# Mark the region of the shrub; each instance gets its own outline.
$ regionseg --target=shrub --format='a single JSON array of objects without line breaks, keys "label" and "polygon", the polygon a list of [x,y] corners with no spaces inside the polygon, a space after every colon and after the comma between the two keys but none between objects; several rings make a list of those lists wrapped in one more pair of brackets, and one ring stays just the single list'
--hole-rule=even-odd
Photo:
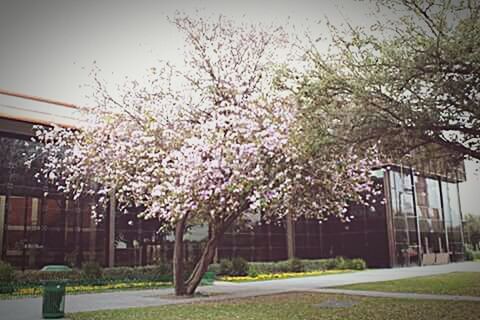
[{"label": "shrub", "polygon": [[168,263],[163,261],[159,261],[154,267],[154,270],[152,270],[154,276],[161,276],[172,275],[172,265]]},{"label": "shrub", "polygon": [[233,265],[232,261],[227,259],[222,259],[220,261],[218,273],[220,275],[229,275],[232,273]]},{"label": "shrub", "polygon": [[132,280],[137,279],[138,276],[140,272],[134,268],[130,267],[115,267],[111,268],[105,268],[103,271],[103,276],[105,279],[112,280]]},{"label": "shrub", "polygon": [[[17,284],[26,285],[39,285],[46,280],[67,280],[71,283],[84,283],[86,279],[90,283],[95,279],[102,283],[107,282],[138,281],[158,281],[165,282],[172,281],[171,268],[170,264],[158,263],[160,264],[140,267],[116,267],[103,269],[99,266],[88,266],[84,263],[82,270],[75,269],[68,272],[44,272],[37,270],[15,271],[15,279]],[[99,277],[94,277],[95,274]]]},{"label": "shrub", "polygon": [[4,293],[8,294],[12,292],[13,292],[13,288],[12,284],[15,278],[14,270],[12,266],[6,262],[0,261],[0,293]]},{"label": "shrub", "polygon": [[157,265],[146,266],[140,267],[123,267],[105,268],[103,271],[103,278],[112,281],[137,280],[164,281],[172,281],[171,266],[167,264],[159,264]]},{"label": "shrub", "polygon": [[327,265],[329,261],[329,259],[321,259],[317,260],[302,260],[302,261],[304,265],[304,271],[323,271],[327,270]]},{"label": "shrub", "polygon": [[258,276],[258,272],[254,269],[249,267],[252,267],[249,265],[248,275],[249,277],[253,277],[254,278]]},{"label": "shrub", "polygon": [[46,280],[62,280],[66,279],[71,280],[79,280],[83,277],[79,270],[74,270],[66,272],[46,272],[38,270],[26,270],[24,271],[15,271],[15,278],[17,283],[22,284],[39,284]]},{"label": "shrub", "polygon": [[474,256],[474,251],[469,248],[465,248],[465,260],[468,261],[472,261],[476,258]]},{"label": "shrub", "polygon": [[327,270],[336,269],[337,267],[337,260],[335,259],[327,259],[325,262],[325,269]]},{"label": "shrub", "polygon": [[290,272],[299,272],[322,271],[336,269],[347,269],[362,270],[366,268],[365,260],[359,259],[345,259],[341,257],[333,259],[307,259],[303,260],[299,259],[294,259],[285,261],[273,262],[249,262],[249,274],[266,274]]},{"label": "shrub", "polygon": [[366,268],[366,264],[364,260],[362,259],[352,259],[350,260],[346,260],[345,263],[345,267],[346,269],[357,270],[365,270]]},{"label": "shrub", "polygon": [[235,276],[244,276],[248,274],[249,267],[248,263],[244,258],[240,257],[237,257],[232,260],[232,267],[230,275]]},{"label": "shrub", "polygon": [[474,260],[480,260],[480,251],[473,251],[473,256]]},{"label": "shrub", "polygon": [[282,273],[289,272],[290,270],[290,265],[288,260],[284,260],[286,261],[281,261],[274,263],[273,267],[274,269],[274,273]]},{"label": "shrub", "polygon": [[334,269],[347,269],[346,262],[346,261],[343,257],[339,256],[341,257],[336,257],[334,260]]},{"label": "shrub", "polygon": [[249,263],[245,259],[240,257],[237,257],[231,260],[227,259],[222,259],[219,264],[215,265],[216,264],[210,265],[208,270],[214,272],[218,275],[243,276],[249,274]]},{"label": "shrub", "polygon": [[6,284],[4,283],[10,283],[14,281],[15,277],[14,269],[13,268],[10,264],[6,263],[7,262],[0,261],[0,283]]},{"label": "shrub", "polygon": [[303,262],[299,259],[298,258],[294,258],[289,260],[288,261],[288,266],[289,272],[303,272],[305,269]]},{"label": "shrub", "polygon": [[252,274],[256,274],[256,275],[260,274],[269,273],[273,273],[273,266],[271,263],[257,262],[250,262],[249,265],[249,275]]},{"label": "shrub", "polygon": [[90,280],[101,279],[103,274],[101,266],[96,262],[90,261],[92,262],[87,262],[82,265],[82,278]]},{"label": "shrub", "polygon": [[[102,270],[98,264],[91,265],[84,264],[82,270],[75,269],[68,272],[44,272],[37,270],[15,271],[10,267],[5,268],[12,270],[14,276],[9,276],[15,280],[16,284],[25,285],[39,285],[46,280],[67,280],[71,283],[84,283],[84,280],[98,279],[101,282],[150,281],[158,281],[165,282],[172,281],[172,267],[170,263],[160,262],[154,265],[139,267],[123,267],[105,268]],[[360,259],[355,259],[351,260],[338,257],[334,259],[324,259],[308,260],[294,259],[275,262],[253,262],[247,263],[243,258],[236,258],[232,260],[222,259],[219,264],[211,264],[208,269],[218,275],[228,275],[232,276],[249,275],[254,277],[261,274],[275,274],[287,272],[296,272],[323,271],[333,269],[347,269],[362,270],[366,268],[365,262]],[[7,264],[0,262],[0,280],[3,270]],[[477,251],[472,254],[480,256],[480,252]],[[191,266],[186,266],[188,272]]]}]

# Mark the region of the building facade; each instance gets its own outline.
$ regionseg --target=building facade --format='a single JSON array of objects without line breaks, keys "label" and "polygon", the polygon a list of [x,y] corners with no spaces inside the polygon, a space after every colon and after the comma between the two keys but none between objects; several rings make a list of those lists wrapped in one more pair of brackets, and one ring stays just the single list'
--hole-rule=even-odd
[{"label": "building facade", "polygon": [[[375,211],[360,205],[351,205],[348,214],[354,217],[350,223],[343,223],[334,218],[321,223],[317,220],[300,219],[296,221],[285,220],[279,225],[262,225],[253,230],[234,230],[226,235],[219,249],[219,257],[241,256],[252,261],[282,260],[292,257],[308,259],[342,256],[350,258],[363,258],[370,267],[396,267],[439,264],[464,260],[464,247],[461,210],[458,185],[458,180],[436,175],[424,175],[411,169],[398,166],[388,165],[375,171],[373,178],[383,188],[383,193],[376,198]],[[289,245],[294,250],[293,254],[288,251]]]},{"label": "building facade", "polygon": [[[308,259],[342,256],[350,258],[364,258],[370,267],[391,267],[438,264],[464,260],[464,252],[462,218],[458,183],[464,179],[462,173],[446,171],[442,174],[423,174],[407,167],[388,165],[375,171],[372,178],[381,186],[383,193],[376,198],[375,210],[352,204],[349,214],[354,217],[351,223],[344,224],[333,218],[326,221],[287,218],[272,224],[260,224],[251,228],[233,226],[226,234],[218,249],[217,259],[240,256],[251,261],[277,261],[295,257]],[[127,214],[116,212],[113,205],[104,213],[105,219],[99,222],[91,219],[89,210],[94,199],[70,200],[47,185],[38,182],[35,177],[42,160],[36,158],[28,168],[25,163],[40,145],[31,141],[35,124],[46,124],[54,122],[64,126],[76,121],[74,112],[65,114],[65,108],[74,110],[73,106],[49,100],[34,97],[35,102],[29,112],[24,107],[20,108],[25,114],[19,115],[17,110],[0,109],[0,237],[1,259],[7,261],[20,268],[39,268],[47,264],[67,264],[79,266],[86,261],[96,261],[105,266],[136,265],[150,264],[171,259],[173,252],[173,240],[170,235],[158,233],[159,222],[155,220],[136,220],[134,212]],[[191,262],[197,259],[208,228],[193,228],[186,242],[186,259]],[[63,116],[53,110],[50,117],[37,110],[46,105],[51,108],[62,108]],[[22,100],[32,101],[31,97],[15,97]],[[9,105],[22,104],[16,100]]]}]

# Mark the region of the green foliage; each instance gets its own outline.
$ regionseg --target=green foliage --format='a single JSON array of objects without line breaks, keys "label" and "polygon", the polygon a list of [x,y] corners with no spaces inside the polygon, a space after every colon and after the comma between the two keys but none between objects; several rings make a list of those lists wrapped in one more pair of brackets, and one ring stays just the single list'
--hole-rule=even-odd
[{"label": "green foliage", "polygon": [[473,261],[474,259],[474,251],[471,249],[467,247],[465,249],[465,260],[468,261]]},{"label": "green foliage", "polygon": [[219,264],[214,264],[210,265],[208,270],[214,272],[218,275],[237,276],[243,276],[249,274],[249,264],[244,258],[236,257],[231,260],[227,259],[221,259]]},{"label": "green foliage", "polygon": [[333,262],[334,266],[333,268],[336,269],[346,269],[348,268],[346,260],[342,257],[336,257]]},{"label": "green foliage", "polygon": [[328,270],[335,269],[339,267],[337,264],[337,262],[340,260],[334,259],[329,259],[325,260],[325,269]]},{"label": "green foliage", "polygon": [[256,277],[258,276],[258,272],[253,268],[251,267],[253,266],[249,265],[248,276],[252,277]]},{"label": "green foliage", "polygon": [[46,272],[35,270],[15,271],[15,279],[17,283],[22,284],[39,284],[44,281],[51,280],[63,280],[78,281],[82,279],[82,274],[80,270],[75,269],[69,272]]},{"label": "green foliage", "polygon": [[[466,155],[480,160],[480,103],[477,95],[480,64],[480,51],[472,48],[480,48],[480,36],[479,1],[409,0],[390,1],[376,0],[380,10],[395,12],[396,19],[379,21],[369,28],[347,26],[346,30],[329,23],[332,34],[332,47],[327,52],[313,48],[306,53],[312,63],[312,71],[303,80],[298,91],[299,100],[305,105],[306,130],[304,139],[313,145],[330,137],[339,143],[349,146],[378,144],[381,150],[392,159],[402,159],[414,165],[435,159],[441,167],[463,160]],[[404,159],[413,149],[414,157]]]},{"label": "green foliage", "polygon": [[102,277],[103,274],[101,266],[96,262],[92,261],[91,262],[87,262],[82,265],[82,278],[85,279],[91,280],[103,278]]},{"label": "green foliage", "polygon": [[156,265],[152,266],[154,267],[154,270],[152,272],[153,275],[158,276],[172,275],[173,270],[172,269],[172,264],[164,261],[158,261]]},{"label": "green foliage", "polygon": [[254,275],[272,273],[278,273],[287,272],[288,268],[288,266],[287,261],[282,261],[278,262],[250,262],[249,265],[249,273],[250,275]]},{"label": "green foliage", "polygon": [[468,261],[480,260],[480,250],[475,250],[473,246],[469,244],[466,244],[465,247],[465,260]]},{"label": "green foliage", "polygon": [[1,261],[0,262],[0,293],[3,294],[8,294],[14,291],[13,290],[12,284],[15,278],[15,275],[13,267],[9,264],[5,262]]},{"label": "green foliage", "polygon": [[223,275],[229,275],[232,273],[233,265],[231,260],[227,259],[221,259],[220,262],[218,269],[218,273],[216,274]]},{"label": "green foliage", "polygon": [[353,259],[349,260],[346,260],[344,263],[345,269],[358,270],[365,270],[366,268],[366,264],[364,260],[362,259]]},{"label": "green foliage", "polygon": [[70,272],[44,272],[37,270],[15,271],[15,279],[17,284],[40,284],[44,281],[49,280],[67,280],[71,283],[81,283],[85,280],[99,280],[96,282],[105,282],[138,281],[159,281],[166,282],[172,280],[171,266],[164,263],[160,263],[155,265],[140,267],[124,267],[104,268],[103,271],[100,267],[101,277],[95,278],[92,276],[100,273],[97,266],[84,265],[84,270],[79,270],[75,269]]},{"label": "green foliage", "polygon": [[466,242],[475,247],[476,246],[479,250],[480,248],[480,216],[471,214],[466,214],[465,217],[464,230],[465,238]]},{"label": "green foliage", "polygon": [[305,267],[302,261],[303,260],[301,260],[297,258],[293,258],[293,259],[288,260],[288,268],[290,272],[303,272],[305,269]]},{"label": "green foliage", "polygon": [[13,267],[9,264],[5,262],[1,261],[0,262],[0,283],[2,283],[4,284],[13,282],[15,276]]},{"label": "green foliage", "polygon": [[474,250],[473,255],[475,261],[479,261],[480,259],[480,251],[475,251]]},{"label": "green foliage", "polygon": [[[103,278],[107,280],[115,281],[128,280],[144,280],[167,281],[172,281],[171,266],[167,265],[159,264],[160,265],[155,265],[140,267],[123,267],[105,268],[103,271]],[[165,271],[167,273],[162,273]]]},{"label": "green foliage", "polygon": [[[333,269],[342,270],[346,269],[359,270],[363,270],[367,268],[365,261],[361,259],[346,259],[342,257],[338,257],[334,259],[296,259],[274,262],[248,262],[248,276],[254,276],[260,274],[270,274],[290,272],[301,272],[333,270]],[[219,275],[232,275],[231,260],[225,260],[221,259],[220,264],[211,264],[208,271],[214,271]]]},{"label": "green foliage", "polygon": [[233,276],[243,276],[248,275],[249,265],[247,261],[244,258],[240,257],[235,257],[232,261],[232,269],[230,275]]}]

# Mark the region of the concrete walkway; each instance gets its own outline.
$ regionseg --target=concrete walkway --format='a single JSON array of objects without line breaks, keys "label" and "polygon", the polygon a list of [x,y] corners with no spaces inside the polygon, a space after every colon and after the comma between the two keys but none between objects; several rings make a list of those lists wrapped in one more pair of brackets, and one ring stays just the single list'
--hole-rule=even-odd
[{"label": "concrete walkway", "polygon": [[[367,282],[383,281],[456,272],[480,272],[480,262],[467,262],[436,266],[389,269],[373,269],[365,271],[341,274],[299,278],[233,284],[224,282],[216,282],[214,286],[202,287],[197,291],[215,294],[211,296],[199,298],[174,298],[172,289],[163,289],[111,292],[92,294],[70,295],[66,297],[66,312],[74,312],[152,306],[230,299],[297,291],[310,291],[327,293],[328,287]],[[26,299],[0,300],[0,320],[30,320],[41,319],[41,298],[24,298]],[[375,293],[369,292],[369,296],[390,296],[394,297],[423,298],[429,299],[431,295],[384,293]],[[457,296],[442,296],[447,300],[459,300]],[[343,290],[337,293],[349,294],[349,290]],[[355,291],[356,296],[362,292]],[[468,299],[476,297],[467,297],[467,301],[473,301]]]}]

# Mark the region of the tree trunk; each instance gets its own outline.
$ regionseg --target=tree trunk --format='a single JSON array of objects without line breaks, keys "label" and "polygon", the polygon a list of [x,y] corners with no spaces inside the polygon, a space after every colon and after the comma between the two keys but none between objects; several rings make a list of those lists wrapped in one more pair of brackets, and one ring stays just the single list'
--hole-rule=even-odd
[{"label": "tree trunk", "polygon": [[213,226],[213,232],[209,235],[209,239],[202,253],[202,255],[196,265],[191,275],[187,281],[187,288],[186,290],[188,295],[193,295],[198,286],[199,285],[204,274],[208,269],[208,267],[213,261],[218,244],[222,238],[225,232],[232,223],[237,219],[240,214],[238,213],[230,216],[223,222]]},{"label": "tree trunk", "polygon": [[196,265],[191,275],[187,281],[187,286],[186,291],[188,295],[193,295],[201,281],[203,276],[208,269],[208,267],[213,260],[218,243],[218,236],[214,235],[207,243],[203,251],[202,255]]},{"label": "tree trunk", "polygon": [[186,288],[184,278],[185,269],[184,266],[184,243],[183,238],[185,230],[185,225],[187,218],[186,216],[179,220],[176,224],[175,229],[175,242],[174,246],[173,269],[175,291],[175,295],[180,296],[186,294]]}]

